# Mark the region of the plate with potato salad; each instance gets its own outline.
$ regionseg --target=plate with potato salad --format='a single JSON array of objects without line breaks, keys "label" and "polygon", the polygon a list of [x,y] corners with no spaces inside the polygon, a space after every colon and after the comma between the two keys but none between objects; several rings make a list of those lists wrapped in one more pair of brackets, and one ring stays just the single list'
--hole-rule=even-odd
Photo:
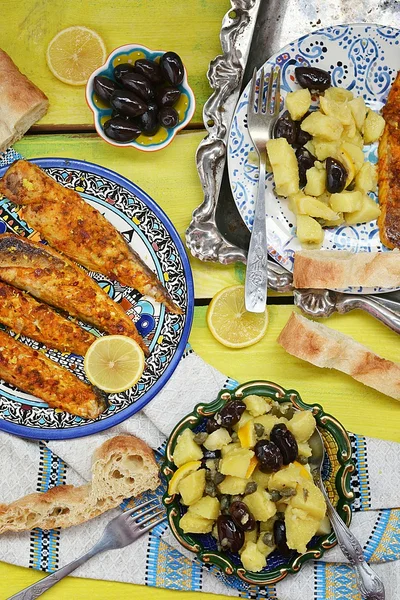
[{"label": "plate with potato salad", "polygon": [[[280,114],[267,145],[266,204],[269,254],[289,271],[293,271],[294,255],[297,250],[308,248],[371,252],[388,250],[380,241],[377,219],[380,213],[377,192],[377,169],[378,147],[385,123],[380,113],[400,66],[400,30],[369,24],[354,24],[328,27],[304,36],[289,44],[265,63],[264,68],[267,78],[273,66],[279,66],[281,75],[281,93]],[[258,159],[246,125],[250,83],[239,100],[229,134],[228,165],[233,198],[245,223],[251,230],[258,180]],[[360,287],[348,287],[342,291],[354,293],[387,292],[384,288]]]}]

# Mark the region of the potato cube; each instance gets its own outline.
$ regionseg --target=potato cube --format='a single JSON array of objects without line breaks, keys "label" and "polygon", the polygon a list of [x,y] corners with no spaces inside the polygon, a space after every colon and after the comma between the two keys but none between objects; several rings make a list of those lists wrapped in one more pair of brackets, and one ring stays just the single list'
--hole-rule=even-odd
[{"label": "potato cube", "polygon": [[241,478],[245,478],[250,465],[250,461],[254,455],[254,452],[245,448],[234,450],[225,455],[221,460],[219,465],[219,469],[222,474],[227,475],[236,476]]},{"label": "potato cube", "polygon": [[297,491],[296,495],[290,498],[290,504],[293,508],[297,508],[303,510],[313,518],[318,520],[319,523],[326,514],[326,506],[324,498],[319,488],[317,488],[313,481],[303,479],[302,482],[297,485]]},{"label": "potato cube", "polygon": [[321,244],[323,240],[324,234],[321,225],[316,221],[312,218],[306,215],[297,215],[297,236],[300,242],[306,244]]},{"label": "potato cube", "polygon": [[205,487],[205,469],[200,469],[183,478],[178,486],[178,491],[181,495],[183,504],[187,505],[191,505],[198,501],[203,495]]},{"label": "potato cube", "polygon": [[272,532],[274,528],[274,524],[277,519],[276,515],[275,515],[266,521],[264,521],[260,522],[260,532]]},{"label": "potato cube", "polygon": [[217,498],[209,496],[204,496],[189,507],[189,512],[190,512],[206,519],[212,520],[216,520],[218,518],[220,510],[220,504]]},{"label": "potato cube", "polygon": [[279,491],[291,488],[296,490],[297,486],[303,479],[301,472],[294,463],[290,463],[290,464],[282,468],[278,471],[272,474],[269,480],[268,485],[268,491],[277,490]]},{"label": "potato cube", "polygon": [[316,535],[327,535],[331,533],[332,529],[330,521],[327,515],[321,521],[316,532]]},{"label": "potato cube", "polygon": [[266,565],[266,558],[259,550],[255,542],[248,541],[245,546],[241,553],[241,561],[245,569],[249,571],[256,572],[260,572]]},{"label": "potato cube", "polygon": [[323,161],[330,157],[335,157],[337,153],[339,145],[339,141],[327,141],[320,138],[315,138],[314,141],[315,155],[319,161]]},{"label": "potato cube", "polygon": [[349,124],[343,125],[343,128],[342,139],[347,139],[352,138],[357,134],[357,130],[355,121],[352,115],[351,115]]},{"label": "potato cube", "polygon": [[240,555],[241,553],[244,549],[246,545],[249,541],[252,542],[257,543],[258,536],[258,532],[256,527],[255,529],[254,529],[250,531],[244,532],[244,543],[242,548],[243,549],[239,550]]},{"label": "potato cube", "polygon": [[245,410],[242,414],[240,419],[238,423],[233,426],[233,430],[237,432],[240,428],[244,426],[248,421],[252,419],[252,415],[248,412],[250,411]]},{"label": "potato cube", "polygon": [[385,125],[385,121],[382,116],[373,111],[369,108],[364,124],[364,143],[369,144],[379,140],[383,132]]},{"label": "potato cube", "polygon": [[297,443],[306,442],[310,438],[314,431],[316,426],[316,422],[314,417],[311,411],[308,410],[304,411],[296,411],[293,415],[292,419],[288,420],[287,427],[289,429],[296,439]]},{"label": "potato cube", "polygon": [[241,448],[241,446],[240,442],[233,442],[231,443],[226,445],[221,448],[221,456],[223,457],[227,454],[233,450]]},{"label": "potato cube", "polygon": [[285,515],[286,534],[288,547],[302,553],[307,552],[307,544],[316,533],[320,522],[319,520],[311,517],[304,511],[288,506]]},{"label": "potato cube", "polygon": [[359,191],[342,191],[344,192],[332,194],[330,203],[333,210],[338,213],[339,212],[349,213],[360,210],[362,206],[363,202],[363,194]]},{"label": "potato cube", "polygon": [[276,190],[276,194],[284,196],[289,196],[295,193],[299,190],[299,175],[297,158],[294,151],[285,138],[270,139],[266,145],[268,156],[272,167]]},{"label": "potato cube", "polygon": [[313,112],[303,120],[300,126],[302,130],[307,132],[313,136],[317,136],[328,141],[332,141],[339,140],[343,131],[343,125],[338,119],[324,114],[318,111]]},{"label": "potato cube", "polygon": [[362,150],[357,146],[349,142],[344,141],[341,145],[339,151],[345,150],[351,158],[354,164],[356,173],[361,169],[364,163],[364,154]]},{"label": "potato cube", "polygon": [[308,458],[312,456],[312,452],[311,448],[308,443],[309,442],[298,442],[298,456]]},{"label": "potato cube", "polygon": [[270,473],[264,473],[259,470],[259,468],[256,468],[252,474],[251,479],[255,482],[256,482],[259,487],[265,489],[268,487],[268,483],[270,478],[272,474]]},{"label": "potato cube", "polygon": [[361,131],[363,125],[366,117],[367,109],[363,97],[356,97],[349,101],[349,106],[352,114],[355,121],[356,126],[359,131]]},{"label": "potato cube", "polygon": [[331,100],[335,102],[345,102],[349,101],[353,99],[353,93],[345,88],[339,87],[330,87],[325,91],[324,96],[327,99]]},{"label": "potato cube", "polygon": [[194,442],[193,439],[195,434],[189,429],[185,429],[181,435],[178,438],[173,454],[173,460],[175,465],[179,467],[188,462],[193,461],[200,460],[203,456],[203,452],[199,445]]},{"label": "potato cube", "polygon": [[314,144],[313,140],[308,140],[304,146],[312,155],[315,155],[315,151]]},{"label": "potato cube", "polygon": [[372,221],[376,219],[380,216],[381,211],[379,205],[371,198],[367,195],[363,195],[363,202],[360,209],[353,212],[347,213],[345,215],[346,224],[351,225]]},{"label": "potato cube", "polygon": [[344,223],[345,223],[344,216],[345,215],[341,212],[337,214],[337,218],[333,220],[325,220],[322,224],[323,228],[330,227],[336,227]]},{"label": "potato cube", "polygon": [[268,492],[262,489],[257,489],[254,493],[246,495],[242,501],[246,504],[256,520],[261,521],[267,521],[268,519],[276,514],[276,507],[274,502],[272,502],[271,498]]},{"label": "potato cube", "polygon": [[210,434],[207,438],[203,445],[206,449],[211,451],[220,450],[224,446],[231,442],[231,437],[228,432],[225,428],[220,428]]},{"label": "potato cube", "polygon": [[189,511],[183,515],[180,520],[179,523],[180,528],[182,529],[184,533],[208,533],[212,531],[213,525],[213,520],[207,519],[192,513]]},{"label": "potato cube", "polygon": [[348,132],[345,127],[343,133],[342,138],[344,141],[348,141],[354,145],[355,145],[360,148],[363,149],[364,145],[364,140],[362,136],[357,130],[355,134],[349,135],[353,132]]},{"label": "potato cube", "polygon": [[271,408],[271,404],[263,397],[259,396],[253,394],[248,396],[243,400],[249,413],[254,417],[256,417],[266,413],[270,412]]},{"label": "potato cube", "polygon": [[271,415],[270,414],[266,415],[262,415],[254,418],[254,423],[258,423],[264,426],[264,434],[265,436],[269,436],[270,432],[275,424],[276,424],[282,421],[275,415]]},{"label": "potato cube", "polygon": [[293,92],[289,92],[286,97],[286,107],[290,114],[293,120],[298,121],[306,114],[310,107],[311,101],[311,95],[309,89],[300,89]]},{"label": "potato cube", "polygon": [[350,125],[353,119],[351,111],[349,105],[345,103],[338,102],[320,95],[320,107],[324,114],[333,117],[337,119],[344,125]]},{"label": "potato cube", "polygon": [[314,196],[318,196],[324,193],[326,186],[326,171],[323,167],[322,169],[315,166],[306,171],[306,175],[307,183],[304,190],[307,195]]},{"label": "potato cube", "polygon": [[243,448],[253,448],[257,441],[256,435],[254,427],[254,421],[250,420],[242,427],[238,431],[238,435],[240,443]]},{"label": "potato cube", "polygon": [[266,557],[267,557],[275,550],[276,546],[274,545],[271,546],[266,544],[263,540],[264,534],[263,532],[258,538],[257,543],[257,547],[260,552]]},{"label": "potato cube", "polygon": [[325,219],[328,220],[332,220],[337,218],[337,214],[328,206],[316,198],[311,196],[306,196],[297,202],[298,210],[298,215],[307,215],[312,217]]},{"label": "potato cube", "polygon": [[248,480],[244,478],[233,476],[228,475],[218,486],[219,490],[221,494],[225,494],[234,495],[243,494],[247,484]]},{"label": "potato cube", "polygon": [[355,189],[365,193],[369,191],[375,191],[377,184],[377,173],[376,166],[369,162],[364,162],[360,170],[357,174],[355,178]]}]

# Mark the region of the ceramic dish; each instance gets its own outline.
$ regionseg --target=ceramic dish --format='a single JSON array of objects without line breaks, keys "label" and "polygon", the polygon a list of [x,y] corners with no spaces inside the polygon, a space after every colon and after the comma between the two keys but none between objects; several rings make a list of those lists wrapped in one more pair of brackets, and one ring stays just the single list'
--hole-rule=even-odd
[{"label": "ceramic dish", "polygon": [[[243,398],[252,394],[261,395],[282,402],[291,402],[295,409],[312,411],[325,442],[326,456],[323,471],[324,484],[333,503],[342,519],[349,525],[351,518],[350,505],[354,498],[350,485],[350,474],[355,470],[351,457],[351,446],[347,433],[341,424],[332,416],[324,412],[323,408],[317,404],[311,405],[305,404],[295,390],[286,390],[272,382],[264,381],[254,381],[239,386],[234,390],[221,390],[216,400],[209,404],[200,404],[178,424],[172,432],[167,443],[165,460],[162,466],[162,471],[166,478],[168,484],[176,468],[173,462],[173,453],[179,435],[188,427],[196,432],[205,431],[205,420],[219,411],[226,402],[236,398]],[[303,554],[294,552],[291,558],[284,557],[276,550],[268,557],[266,567],[259,573],[250,572],[243,567],[237,554],[218,551],[216,539],[210,534],[184,534],[179,526],[179,521],[186,508],[180,503],[178,494],[170,495],[166,493],[162,499],[167,510],[170,528],[178,541],[187,549],[197,554],[198,558],[207,564],[217,565],[226,575],[234,575],[247,584],[265,585],[275,583],[291,573],[296,573],[307,560],[320,559],[326,550],[336,545],[336,538],[333,532],[328,535],[313,537],[309,544],[307,552]]]},{"label": "ceramic dish", "polygon": [[[289,44],[267,61],[264,66],[268,74],[273,64],[281,68],[281,110],[288,92],[299,89],[294,74],[295,66],[315,66],[331,72],[332,85],[344,87],[352,91],[354,95],[363,97],[367,105],[376,111],[382,108],[400,65],[398,46],[400,42],[400,30],[368,24],[331,26],[312,33]],[[254,201],[258,178],[258,168],[248,155],[254,150],[247,126],[247,109],[250,83],[243,92],[236,109],[229,135],[228,164],[232,193],[239,211],[246,225],[251,229],[254,215]],[[274,195],[273,176],[269,173],[266,182],[266,192],[268,239],[268,253],[289,271],[293,271],[294,253],[302,247],[295,234],[295,217],[288,207],[288,199]],[[388,250],[381,244],[376,220],[368,223],[326,229],[322,249],[340,249],[352,251],[383,251]],[[387,289],[352,287],[341,291],[365,294],[392,291]],[[370,162],[377,163],[377,143],[363,148]]]},{"label": "ceramic dish", "polygon": [[[51,159],[32,159],[49,175],[64,186],[79,192],[86,201],[99,210],[122,234],[168,289],[174,300],[184,310],[182,315],[169,314],[163,306],[154,300],[97,273],[89,272],[90,276],[132,317],[150,349],[144,373],[136,385],[125,392],[109,396],[109,406],[97,420],[85,420],[71,414],[54,410],[38,399],[0,380],[0,429],[25,437],[44,439],[64,439],[85,436],[114,426],[143,408],[163,387],[175,369],[186,347],[192,321],[194,304],[192,275],[184,247],[174,227],[165,214],[149,196],[133,183],[112,171],[84,161],[57,158]],[[19,216],[17,207],[4,199],[0,201],[0,233],[11,232],[36,240],[41,239]],[[63,354],[54,350],[49,350],[45,353],[64,367],[72,367],[78,376],[84,377],[83,358],[73,354]],[[42,345],[20,336],[28,345],[38,349]],[[91,326],[83,325],[95,334],[100,335]],[[0,169],[1,177],[7,167]]]},{"label": "ceramic dish", "polygon": [[186,68],[183,81],[178,87],[182,95],[174,107],[177,111],[179,116],[179,122],[176,127],[169,129],[163,127],[153,136],[141,135],[132,142],[118,142],[106,136],[103,129],[104,122],[111,118],[112,109],[96,96],[93,87],[94,78],[100,74],[112,79],[114,67],[125,62],[132,63],[141,58],[156,60],[167,51],[151,50],[144,46],[136,44],[128,44],[115,49],[108,57],[104,64],[91,74],[86,85],[86,98],[89,108],[93,111],[95,128],[100,137],[110,144],[119,147],[132,147],[147,152],[161,150],[171,143],[178,131],[185,127],[190,121],[193,116],[195,108],[195,98],[188,82]]}]

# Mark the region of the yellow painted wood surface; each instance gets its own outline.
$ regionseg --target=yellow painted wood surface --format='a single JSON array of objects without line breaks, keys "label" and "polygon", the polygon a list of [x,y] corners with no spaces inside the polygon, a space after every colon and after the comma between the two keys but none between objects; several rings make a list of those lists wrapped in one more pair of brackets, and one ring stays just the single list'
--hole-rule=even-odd
[{"label": "yellow painted wood surface", "polygon": [[105,42],[107,53],[124,44],[137,43],[155,50],[175,51],[180,55],[188,72],[189,82],[195,94],[197,106],[192,123],[202,123],[202,106],[210,94],[206,73],[210,60],[221,53],[219,33],[223,16],[230,8],[230,0],[190,0],[186,2],[179,0],[126,0],[97,0],[76,2],[69,0],[24,0],[20,3],[13,0],[1,0],[1,32],[0,47],[9,54],[20,69],[24,73],[46,93],[50,101],[49,111],[39,124],[57,126],[93,125],[92,114],[86,104],[83,87],[70,86],[57,80],[48,69],[45,57],[48,44],[60,30],[73,25],[84,25],[97,31]]}]

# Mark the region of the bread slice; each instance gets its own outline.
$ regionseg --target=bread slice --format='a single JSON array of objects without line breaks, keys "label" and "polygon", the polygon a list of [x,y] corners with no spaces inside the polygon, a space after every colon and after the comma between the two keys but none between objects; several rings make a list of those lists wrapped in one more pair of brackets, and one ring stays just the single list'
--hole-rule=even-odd
[{"label": "bread slice", "polygon": [[124,499],[136,496],[147,490],[154,490],[159,486],[158,469],[152,451],[142,440],[130,435],[119,435],[104,442],[95,452],[93,458],[91,483],[78,487],[71,485],[57,486],[44,493],[33,493],[7,505],[0,505],[0,534],[9,531],[24,531],[39,527],[43,529],[66,528],[89,520],[119,505]]},{"label": "bread slice", "polygon": [[363,252],[353,253],[342,250],[303,250],[295,253],[294,268],[294,288],[345,288],[349,286],[382,287],[388,288],[393,287],[400,287],[400,251],[378,252]]},{"label": "bread slice", "polygon": [[9,146],[21,138],[27,130],[47,112],[49,102],[47,97],[43,94],[39,88],[35,85],[24,75],[19,70],[12,60],[4,51],[0,49],[0,153]]},{"label": "bread slice", "polygon": [[355,379],[395,399],[400,401],[400,364],[381,358],[366,347],[357,342],[351,337],[301,316],[294,311],[280,334],[277,341],[287,352],[316,366],[336,369],[350,375]]}]

